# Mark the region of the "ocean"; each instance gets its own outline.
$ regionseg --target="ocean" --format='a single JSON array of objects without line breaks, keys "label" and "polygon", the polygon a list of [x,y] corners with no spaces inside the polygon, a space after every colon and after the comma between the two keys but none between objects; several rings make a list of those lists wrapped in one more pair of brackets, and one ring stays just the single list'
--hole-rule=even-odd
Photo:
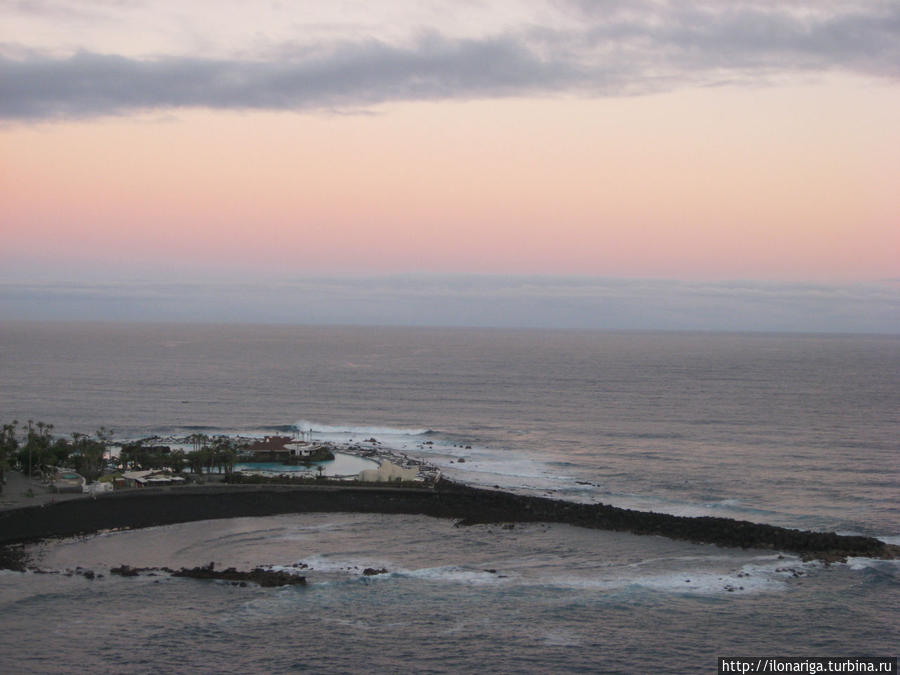
[{"label": "ocean", "polygon": [[[223,325],[0,323],[0,418],[52,422],[56,433],[91,432],[103,424],[122,439],[195,433],[258,435],[304,430],[325,441],[358,442],[374,437],[384,446],[426,460],[456,480],[533,494],[678,514],[723,516],[797,528],[871,535],[900,544],[900,336],[544,331]],[[209,521],[44,543],[33,550],[42,567],[62,571],[82,565],[105,575],[101,578],[0,572],[0,672],[489,672],[715,672],[717,655],[895,656],[900,630],[899,562],[856,559],[828,566],[772,551],[740,550],[549,524],[470,526],[424,517],[336,513]],[[111,578],[112,565],[191,566],[209,563],[246,568],[262,565],[303,571],[310,585],[272,590],[162,577]],[[365,567],[385,568],[385,575],[363,576]]]}]

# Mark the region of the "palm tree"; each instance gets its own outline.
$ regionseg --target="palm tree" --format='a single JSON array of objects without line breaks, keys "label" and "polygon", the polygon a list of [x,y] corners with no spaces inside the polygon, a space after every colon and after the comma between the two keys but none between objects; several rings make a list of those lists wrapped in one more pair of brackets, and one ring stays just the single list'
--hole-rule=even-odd
[{"label": "palm tree", "polygon": [[16,428],[18,424],[18,420],[13,420],[12,424],[4,424],[0,433],[0,491],[2,491],[2,486],[5,481],[5,471],[9,465],[9,457],[15,452],[18,447],[18,441],[16,437]]}]

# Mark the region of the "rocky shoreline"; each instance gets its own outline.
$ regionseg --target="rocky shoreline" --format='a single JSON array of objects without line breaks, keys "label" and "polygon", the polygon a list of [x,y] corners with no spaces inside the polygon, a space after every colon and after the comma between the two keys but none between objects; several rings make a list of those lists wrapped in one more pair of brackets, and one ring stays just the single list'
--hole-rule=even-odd
[{"label": "rocky shoreline", "polygon": [[724,518],[679,516],[619,508],[601,504],[582,504],[462,485],[443,479],[432,487],[381,487],[340,484],[306,485],[217,485],[136,489],[63,502],[0,511],[0,550],[0,568],[22,569],[9,561],[16,561],[16,545],[53,537],[68,537],[115,529],[132,529],[200,520],[310,512],[353,512],[421,515],[453,519],[461,526],[483,523],[550,522],[591,528],[660,536],[727,547],[766,549],[794,553],[808,559],[839,561],[847,557],[900,558],[900,548],[871,537],[838,535],[832,532],[811,532]]},{"label": "rocky shoreline", "polygon": [[216,570],[213,562],[207,565],[190,568],[181,568],[177,570],[166,567],[134,567],[123,565],[109,569],[111,574],[124,577],[133,577],[146,574],[151,575],[161,572],[168,574],[173,577],[180,577],[207,580],[217,580],[230,582],[234,585],[246,586],[248,582],[257,584],[262,587],[276,587],[288,585],[306,585],[306,577],[297,575],[282,571],[269,570],[259,567],[249,571],[240,571],[233,567],[222,570]]}]

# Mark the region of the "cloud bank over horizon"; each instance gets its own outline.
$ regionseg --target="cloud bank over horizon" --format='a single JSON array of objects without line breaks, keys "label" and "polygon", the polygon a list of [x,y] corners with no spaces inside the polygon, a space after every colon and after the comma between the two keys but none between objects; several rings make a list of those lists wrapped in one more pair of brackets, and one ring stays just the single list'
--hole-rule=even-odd
[{"label": "cloud bank over horizon", "polygon": [[84,282],[72,284],[57,282],[0,282],[0,320],[59,320],[306,324],[310,325],[337,324],[369,326],[419,326],[585,330],[674,330],[900,334],[900,279],[878,283],[837,285],[740,281],[728,282],[696,282],[665,280],[468,276],[410,276],[353,278],[316,278],[263,282]]},{"label": "cloud bank over horizon", "polygon": [[[837,70],[891,80],[900,79],[900,5],[891,2],[817,3],[752,1],[735,3],[605,2],[564,1],[520,5],[533,9],[489,24],[490,32],[474,34],[422,25],[412,26],[403,37],[378,35],[361,25],[321,32],[299,25],[294,38],[242,48],[233,53],[217,48],[138,55],[77,45],[67,53],[32,45],[0,44],[0,120],[34,121],[127,114],[148,110],[198,107],[237,110],[357,110],[390,102],[565,95],[597,97],[658,93],[686,87],[770,83],[785,77],[803,77]],[[68,20],[78,16],[76,6],[52,2],[35,5],[20,3],[5,11],[36,14],[67,11]]]}]

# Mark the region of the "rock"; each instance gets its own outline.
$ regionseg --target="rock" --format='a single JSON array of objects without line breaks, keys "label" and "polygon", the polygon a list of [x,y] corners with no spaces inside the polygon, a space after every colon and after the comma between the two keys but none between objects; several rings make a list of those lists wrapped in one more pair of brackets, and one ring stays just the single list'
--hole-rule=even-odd
[{"label": "rock", "polygon": [[110,573],[113,574],[124,577],[134,577],[139,575],[139,571],[137,568],[133,568],[127,565],[122,565],[119,567],[110,569]]},{"label": "rock", "polygon": [[175,577],[181,577],[231,581],[240,586],[246,586],[246,582],[250,581],[264,587],[271,587],[289,585],[306,585],[306,577],[279,571],[275,571],[257,568],[251,571],[239,571],[232,567],[221,571],[215,570],[214,563],[204,566],[174,570],[166,567],[156,568],[135,568],[125,565],[109,570],[114,574],[131,577],[137,576],[141,573],[148,573],[148,576],[156,576],[156,572],[165,572]]},{"label": "rock", "polygon": [[239,571],[232,567],[222,571],[216,571],[212,563],[204,567],[185,568],[172,572],[172,576],[179,577],[186,577],[200,579],[208,579],[234,581],[251,581],[263,587],[271,587],[289,585],[306,585],[305,577],[281,571],[266,570],[258,567],[249,572]]},{"label": "rock", "polygon": [[6,569],[23,572],[27,569],[29,558],[26,554],[23,546],[19,545],[12,545],[8,546],[0,546],[0,569]]}]

